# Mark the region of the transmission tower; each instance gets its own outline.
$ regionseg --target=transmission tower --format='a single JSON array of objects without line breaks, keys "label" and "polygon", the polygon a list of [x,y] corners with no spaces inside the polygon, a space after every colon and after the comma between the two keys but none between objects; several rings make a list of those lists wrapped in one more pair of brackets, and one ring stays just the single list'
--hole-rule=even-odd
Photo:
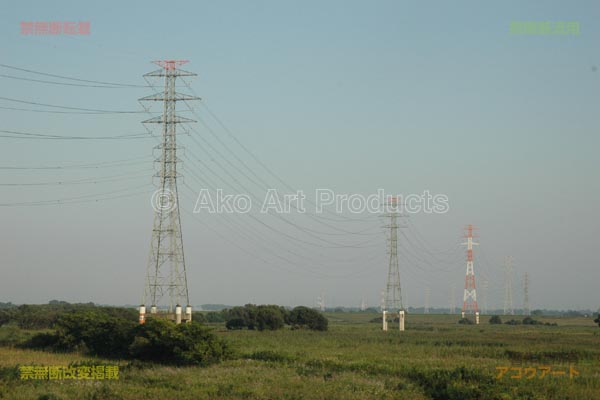
[{"label": "transmission tower", "polygon": [[456,305],[455,301],[456,295],[456,284],[452,284],[450,292],[450,314],[454,314],[456,311]]},{"label": "transmission tower", "polygon": [[467,225],[465,237],[468,241],[462,244],[467,246],[467,261],[465,283],[461,316],[464,318],[466,313],[475,313],[476,324],[479,324],[479,312],[477,303],[475,279],[473,264],[473,245],[479,244],[473,242],[473,225]]},{"label": "transmission tower", "polygon": [[526,271],[524,276],[524,280],[523,309],[523,314],[529,316],[530,314],[529,293],[529,281],[528,274]]},{"label": "transmission tower", "polygon": [[[152,95],[141,98],[140,101],[151,101],[162,102],[162,115],[143,121],[144,124],[159,124],[162,129],[161,143],[154,148],[161,154],[155,161],[160,167],[154,177],[159,179],[159,187],[152,200],[155,211],[149,259],[147,267],[146,282],[142,304],[140,308],[140,323],[145,323],[145,304],[149,299],[151,306],[150,317],[159,317],[159,309],[166,312],[161,314],[165,318],[175,320],[176,323],[191,322],[192,310],[189,299],[179,206],[177,180],[180,176],[177,169],[177,124],[196,121],[176,115],[176,101],[200,100],[197,97],[179,93],[175,90],[177,78],[196,76],[196,74],[178,69],[188,61],[165,60],[152,62],[161,68],[144,75],[145,79],[157,78],[165,80],[163,90]],[[186,305],[185,314],[182,318],[181,305],[184,301]]]},{"label": "transmission tower", "polygon": [[324,312],[326,307],[325,304],[325,295],[323,291],[320,296],[317,299],[317,305],[320,311]]},{"label": "transmission tower", "polygon": [[361,298],[360,311],[365,311],[367,309],[367,305],[366,301],[364,297]]},{"label": "transmission tower", "polygon": [[483,306],[481,312],[483,314],[489,313],[488,304],[489,285],[489,281],[487,279],[483,281],[482,290],[483,288]]},{"label": "transmission tower", "polygon": [[512,256],[506,256],[504,264],[505,274],[505,288],[504,307],[503,311],[504,315],[514,315],[513,303],[512,290],[512,267],[513,269],[512,260]]},{"label": "transmission tower", "polygon": [[400,330],[404,331],[404,319],[405,313],[402,302],[397,245],[398,241],[397,232],[398,228],[397,219],[399,215],[398,208],[398,198],[393,197],[386,203],[389,213],[383,215],[383,217],[390,217],[390,224],[383,226],[389,229],[389,235],[388,250],[389,256],[388,273],[383,314],[383,330],[387,332],[387,314],[399,312]]},{"label": "transmission tower", "polygon": [[425,299],[424,312],[425,314],[429,314],[430,310],[430,289],[428,286],[425,290]]}]

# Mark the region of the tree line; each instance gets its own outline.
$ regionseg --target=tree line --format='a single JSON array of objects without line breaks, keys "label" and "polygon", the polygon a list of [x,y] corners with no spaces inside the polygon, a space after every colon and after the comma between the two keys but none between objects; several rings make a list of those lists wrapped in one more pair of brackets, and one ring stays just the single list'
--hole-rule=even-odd
[{"label": "tree line", "polygon": [[201,313],[201,312],[194,313],[193,319],[201,322],[218,323],[224,322],[227,329],[232,330],[246,329],[251,330],[275,330],[282,329],[285,325],[289,325],[293,329],[307,329],[319,331],[326,331],[328,328],[328,321],[326,317],[318,311],[304,306],[298,306],[291,310],[281,306],[273,305],[261,305],[247,304],[243,306],[238,306],[216,312]]}]

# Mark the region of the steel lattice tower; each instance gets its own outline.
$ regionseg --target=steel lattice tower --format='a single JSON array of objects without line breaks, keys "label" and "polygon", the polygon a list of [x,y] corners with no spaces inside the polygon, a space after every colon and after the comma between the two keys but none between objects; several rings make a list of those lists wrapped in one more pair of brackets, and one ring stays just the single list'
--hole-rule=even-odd
[{"label": "steel lattice tower", "polygon": [[390,229],[389,230],[389,236],[388,249],[389,257],[388,274],[385,297],[385,306],[384,310],[390,312],[396,312],[403,309],[400,280],[397,243],[398,243],[397,233],[399,226],[397,223],[397,219],[399,215],[397,211],[397,198],[393,198],[388,204],[390,207],[390,212],[384,216],[390,218],[390,224],[383,227]]},{"label": "steel lattice tower", "polygon": [[[160,166],[154,177],[159,179],[158,190],[154,195],[152,202],[155,210],[151,244],[147,269],[143,303],[140,309],[140,323],[144,322],[142,307],[144,312],[146,301],[151,302],[151,314],[157,314],[159,308],[166,308],[168,318],[173,319],[178,323],[182,322],[181,305],[185,301],[186,307],[184,321],[191,322],[191,309],[188,290],[177,185],[178,174],[177,167],[179,160],[177,156],[177,125],[183,123],[196,122],[190,119],[178,116],[176,107],[177,101],[200,100],[196,97],[176,92],[176,78],[196,76],[196,74],[178,69],[185,61],[166,60],[152,62],[162,68],[144,75],[144,79],[153,78],[164,79],[164,90],[143,98],[139,101],[153,101],[162,102],[162,115],[143,121],[144,124],[160,124],[162,131],[161,143],[154,148],[161,153],[155,161]],[[168,295],[168,304],[160,304]]]},{"label": "steel lattice tower", "polygon": [[384,296],[383,309],[383,330],[387,332],[387,313],[397,313],[399,317],[399,327],[400,331],[404,331],[404,323],[405,313],[402,302],[397,245],[398,241],[397,233],[399,226],[396,220],[400,214],[398,212],[398,202],[395,196],[386,204],[390,212],[382,216],[390,218],[390,224],[383,227],[389,229],[389,237],[388,248],[389,258],[387,282]]},{"label": "steel lattice tower", "polygon": [[477,303],[475,279],[473,264],[473,245],[479,244],[473,242],[473,225],[467,225],[465,238],[467,239],[467,242],[462,244],[467,246],[467,257],[466,272],[464,293],[463,297],[462,318],[464,318],[466,313],[473,313],[476,317],[476,323],[479,323],[479,312]]},{"label": "steel lattice tower", "polygon": [[456,311],[455,301],[456,293],[456,284],[452,284],[450,292],[450,303],[449,312],[450,314],[454,314]]},{"label": "steel lattice tower", "polygon": [[523,303],[524,301],[523,307],[523,311],[524,315],[530,315],[529,293],[529,281],[528,274],[529,273],[525,272],[524,279],[524,286]]},{"label": "steel lattice tower", "polygon": [[505,288],[504,307],[503,311],[504,315],[514,315],[512,291],[512,256],[506,256],[504,265],[505,269]]},{"label": "steel lattice tower", "polygon": [[483,281],[483,301],[482,314],[489,313],[488,302],[489,286],[489,282],[487,279]]},{"label": "steel lattice tower", "polygon": [[326,308],[325,303],[325,296],[324,292],[321,292],[321,295],[317,297],[317,307],[318,307],[320,311],[324,312]]}]

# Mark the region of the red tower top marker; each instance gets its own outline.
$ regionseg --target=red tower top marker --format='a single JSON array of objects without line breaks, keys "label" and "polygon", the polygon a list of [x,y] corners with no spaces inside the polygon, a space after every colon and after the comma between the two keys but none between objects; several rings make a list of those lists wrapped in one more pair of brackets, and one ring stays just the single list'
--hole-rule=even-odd
[{"label": "red tower top marker", "polygon": [[465,226],[465,235],[462,237],[469,238],[469,237],[473,238],[475,237],[474,232],[477,229],[471,224]]},{"label": "red tower top marker", "polygon": [[177,67],[187,63],[190,61],[188,60],[160,60],[151,62],[165,69],[166,70],[173,70],[177,69]]}]

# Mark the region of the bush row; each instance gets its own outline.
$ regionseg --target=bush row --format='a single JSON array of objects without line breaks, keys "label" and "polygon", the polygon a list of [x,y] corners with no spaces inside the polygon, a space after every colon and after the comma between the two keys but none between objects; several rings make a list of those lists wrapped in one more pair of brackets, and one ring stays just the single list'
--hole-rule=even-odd
[{"label": "bush row", "polygon": [[144,324],[139,324],[121,316],[111,315],[101,310],[94,310],[60,315],[55,324],[56,332],[37,334],[25,343],[23,347],[68,351],[80,351],[87,354],[113,358],[127,358],[171,364],[196,365],[207,365],[229,357],[233,353],[228,345],[207,328],[196,322],[176,325],[173,321],[158,319],[150,319]]},{"label": "bush row", "polygon": [[244,306],[234,307],[221,312],[222,317],[226,324],[227,329],[231,329],[268,330],[277,330],[283,328],[286,324],[291,326],[295,329],[307,328],[312,330],[325,331],[328,329],[328,320],[318,311],[307,307],[301,306],[297,307],[290,311],[283,307],[274,305],[257,305],[248,304]]},{"label": "bush row", "polygon": [[130,321],[136,321],[138,317],[136,310],[128,308],[112,307],[100,307],[93,304],[95,303],[71,304],[66,302],[52,301],[48,304],[38,305],[23,305],[16,307],[8,307],[0,309],[0,326],[9,323],[13,323],[22,329],[44,329],[51,328],[57,321],[60,315],[101,309],[103,313],[126,319]]}]

